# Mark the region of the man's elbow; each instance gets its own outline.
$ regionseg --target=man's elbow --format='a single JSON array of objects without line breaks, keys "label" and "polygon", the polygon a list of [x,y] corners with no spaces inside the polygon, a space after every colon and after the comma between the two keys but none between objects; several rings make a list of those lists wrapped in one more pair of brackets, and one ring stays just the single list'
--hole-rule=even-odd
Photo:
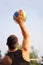
[{"label": "man's elbow", "polygon": [[29,40],[30,37],[31,36],[27,34],[25,37],[26,38],[28,38]]}]

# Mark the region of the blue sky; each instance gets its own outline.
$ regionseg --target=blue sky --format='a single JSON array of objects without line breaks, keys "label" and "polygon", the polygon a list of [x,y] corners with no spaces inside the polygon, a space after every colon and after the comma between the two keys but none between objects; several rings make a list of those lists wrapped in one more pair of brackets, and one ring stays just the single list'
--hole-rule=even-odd
[{"label": "blue sky", "polygon": [[6,42],[7,38],[10,34],[14,34],[19,38],[19,42],[21,45],[22,40],[22,36],[20,28],[14,21],[13,18],[13,13],[19,9],[21,9],[25,11],[27,15],[27,19],[25,23],[24,23],[26,27],[27,28],[29,33],[30,33],[30,43],[31,41],[30,45],[33,45],[35,49],[37,49],[40,56],[43,55],[43,0],[1,0],[0,3],[0,48],[2,51],[2,55],[4,55],[4,54],[7,50]]}]

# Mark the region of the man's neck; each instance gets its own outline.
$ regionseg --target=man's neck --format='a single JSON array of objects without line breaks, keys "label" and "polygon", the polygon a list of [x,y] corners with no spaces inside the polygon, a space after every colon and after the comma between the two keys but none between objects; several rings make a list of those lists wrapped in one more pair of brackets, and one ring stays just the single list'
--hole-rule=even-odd
[{"label": "man's neck", "polygon": [[14,52],[18,49],[17,48],[13,50],[9,49],[8,51],[10,52]]}]

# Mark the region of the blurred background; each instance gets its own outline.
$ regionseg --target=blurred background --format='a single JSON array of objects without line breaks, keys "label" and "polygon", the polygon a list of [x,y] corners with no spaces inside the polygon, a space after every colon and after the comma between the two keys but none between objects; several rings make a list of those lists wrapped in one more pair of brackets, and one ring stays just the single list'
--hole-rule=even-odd
[{"label": "blurred background", "polygon": [[[23,37],[22,36],[20,28],[18,25],[18,24],[15,23],[13,19],[13,16],[14,12],[20,9],[24,10],[26,13],[27,18],[25,23],[24,23],[26,27],[27,28],[30,35],[30,46],[31,44],[30,52],[32,52],[33,48],[36,54],[37,55],[38,55],[38,59],[39,58],[43,57],[43,0],[1,0],[0,3],[0,52],[1,50],[0,54],[1,54],[3,58],[8,49],[6,45],[7,37],[12,34],[14,34],[18,37],[19,41],[20,46],[21,45]],[[36,52],[37,52],[38,53],[36,53]]]}]

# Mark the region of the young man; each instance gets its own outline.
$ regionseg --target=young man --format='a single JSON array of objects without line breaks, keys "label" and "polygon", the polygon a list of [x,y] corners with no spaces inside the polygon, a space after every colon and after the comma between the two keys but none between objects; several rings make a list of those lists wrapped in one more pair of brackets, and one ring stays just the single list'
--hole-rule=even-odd
[{"label": "young man", "polygon": [[30,37],[28,32],[24,25],[23,19],[21,14],[21,16],[19,15],[18,17],[14,17],[14,18],[17,22],[21,29],[23,37],[22,47],[19,51],[17,48],[18,44],[18,38],[14,35],[10,35],[7,40],[8,52],[2,60],[0,64],[1,65],[29,65],[30,59],[29,57],[30,53]]}]

